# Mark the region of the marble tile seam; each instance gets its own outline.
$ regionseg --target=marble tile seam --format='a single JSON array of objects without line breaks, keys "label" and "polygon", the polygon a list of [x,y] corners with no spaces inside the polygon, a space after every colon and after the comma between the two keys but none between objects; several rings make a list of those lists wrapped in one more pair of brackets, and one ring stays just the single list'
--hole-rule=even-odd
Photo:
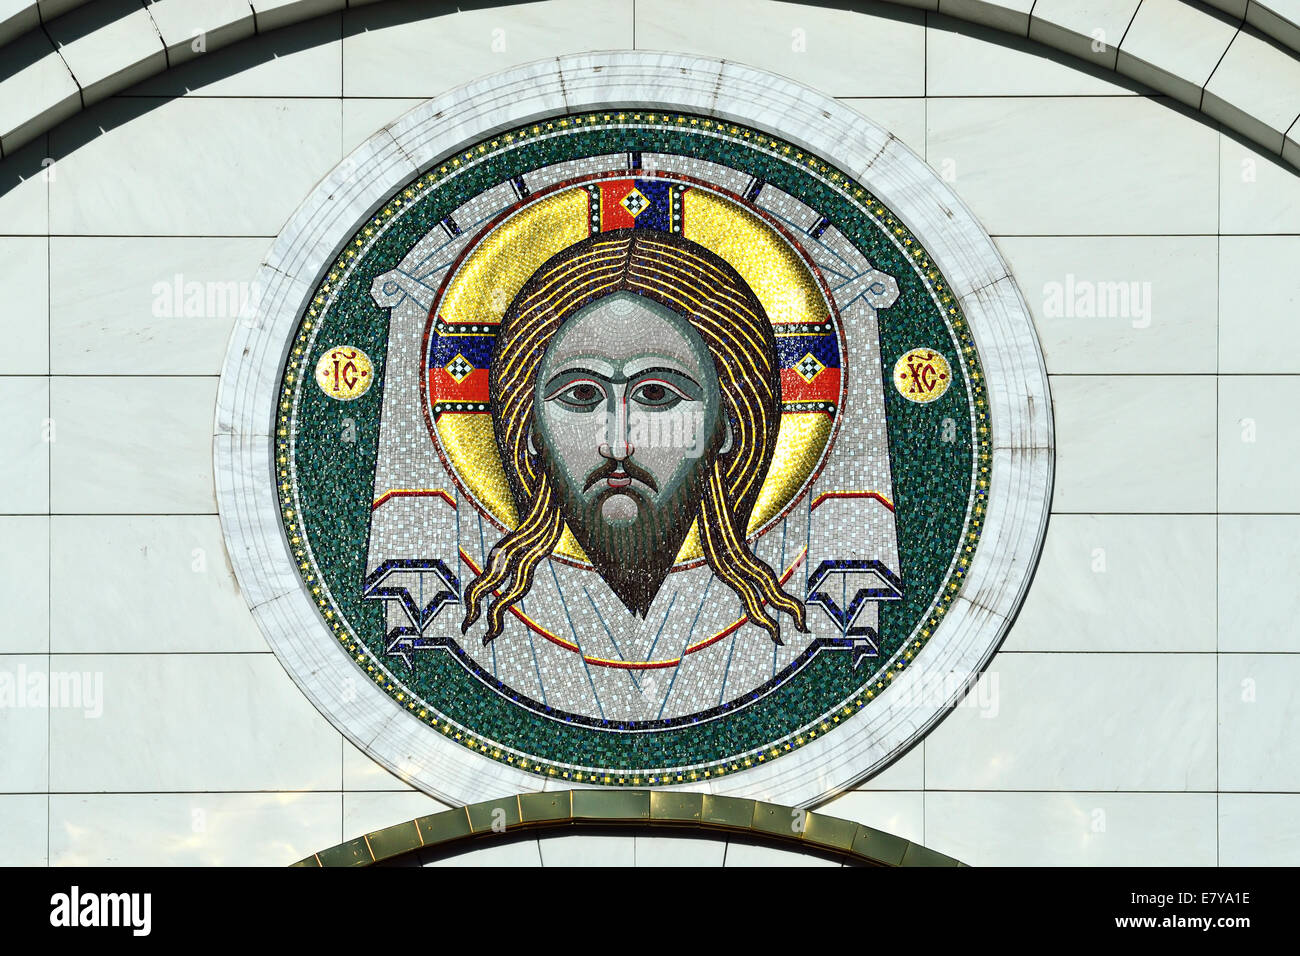
[{"label": "marble tile seam", "polygon": [[[58,56],[78,90],[78,95],[81,102],[82,109],[86,108],[85,100],[84,87],[71,68],[60,46],[54,40],[50,34],[42,17],[42,21],[39,28]],[[6,156],[6,151],[0,146],[0,157]]]},{"label": "marble tile seam", "polygon": [[163,49],[164,55],[165,69],[169,69],[173,67],[171,51],[168,48],[166,40],[153,14],[152,5],[141,0],[141,5],[144,9]]}]

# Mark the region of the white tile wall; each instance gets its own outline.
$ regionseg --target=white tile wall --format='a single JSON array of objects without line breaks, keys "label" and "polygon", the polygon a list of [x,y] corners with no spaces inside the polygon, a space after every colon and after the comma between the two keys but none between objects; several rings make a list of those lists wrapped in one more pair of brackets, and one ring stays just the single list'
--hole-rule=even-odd
[{"label": "white tile wall", "polygon": [[254,298],[250,280],[270,244],[263,238],[56,237],[50,240],[49,352],[54,358],[56,374],[218,375],[231,330],[242,305]]},{"label": "white tile wall", "polygon": [[1100,374],[1213,373],[1216,369],[1217,240],[1210,236],[1003,236],[996,241],[1010,265],[1032,313],[1049,370],[1054,373]]},{"label": "white tile wall", "polygon": [[7,654],[0,656],[0,693],[5,704],[0,713],[0,750],[4,755],[4,761],[0,763],[0,793],[45,792],[48,781],[48,738],[51,708],[47,706],[49,690],[48,658],[44,655]]},{"label": "white tile wall", "polygon": [[1214,515],[1059,514],[1052,517],[1035,582],[1001,651],[1058,651],[1091,652],[1176,651],[1213,652],[1216,645],[1216,532]]},{"label": "white tile wall", "polygon": [[[632,0],[554,0],[550,3],[522,4],[505,9],[493,8],[468,10],[455,17],[426,18],[418,4],[383,4],[349,11],[344,20],[343,61],[344,96],[388,96],[428,98],[474,78],[546,57],[591,50],[622,49],[632,45]],[[672,11],[659,4],[654,19],[671,20]],[[712,8],[693,5],[692,16]]]},{"label": "white tile wall", "polygon": [[[266,652],[269,648],[251,617],[226,560],[219,521],[215,515],[65,515],[51,518],[49,586],[56,599],[50,604],[50,639],[54,653],[135,653]],[[86,567],[98,568],[97,574],[86,575]]]},{"label": "white tile wall", "polygon": [[636,837],[617,835],[600,836],[586,835],[564,835],[560,836],[549,836],[539,841],[542,866],[563,867],[577,867],[587,865],[594,859],[600,859],[603,865],[614,866],[635,866]]},{"label": "white tile wall", "polygon": [[49,508],[50,452],[58,431],[50,427],[50,379],[28,376],[0,376],[0,408],[5,409],[5,427],[0,432],[0,512],[11,514],[45,513]]},{"label": "white tile wall", "polygon": [[1300,284],[1296,280],[1295,267],[1300,261],[1300,236],[1270,236],[1224,236],[1220,241],[1219,311],[1220,315],[1219,358],[1220,370],[1226,373],[1300,373],[1300,324],[1295,320],[1300,311]]},{"label": "white tile wall", "polygon": [[1296,689],[1300,676],[1300,655],[1293,653],[1223,654],[1219,657],[1219,787],[1225,791],[1300,791],[1300,692]]},{"label": "white tile wall", "polygon": [[661,0],[653,4],[640,4],[636,16],[636,45],[637,49],[682,52],[726,58],[788,76],[837,97],[924,95],[926,34],[922,10],[867,7],[865,12],[850,12],[797,4],[744,0],[704,4],[688,0]]},{"label": "white tile wall", "polygon": [[[1215,180],[1218,174],[1217,132],[1150,98],[1126,97],[1032,97],[930,98],[928,105],[927,161],[935,168],[949,173],[950,183],[991,233],[1023,235],[1213,234],[1217,227]],[[1116,130],[1131,130],[1131,135],[1116,135]]]},{"label": "white tile wall", "polygon": [[47,189],[50,177],[49,165],[42,162],[50,159],[47,138],[43,136],[7,157],[0,164],[0,221],[4,234],[45,236],[48,229],[48,202]]},{"label": "white tile wall", "polygon": [[1219,384],[1219,509],[1226,512],[1253,512],[1290,513],[1300,512],[1300,497],[1296,489],[1296,450],[1300,445],[1300,425],[1293,413],[1300,402],[1300,376],[1271,376],[1240,375],[1223,377]]},{"label": "white tile wall", "polygon": [[42,794],[0,794],[0,845],[5,848],[5,866],[45,866],[48,861],[48,796]]},{"label": "white tile wall", "polygon": [[1215,504],[1215,379],[1211,376],[1175,375],[1060,376],[1050,378],[1056,429],[1057,457],[1053,509],[1066,512],[1213,512]]},{"label": "white tile wall", "polygon": [[1293,866],[1300,855],[1300,794],[1222,794],[1219,798],[1219,862],[1225,866]]},{"label": "white tile wall", "polygon": [[[998,240],[1034,314],[1051,378],[1059,447],[1053,517],[1035,587],[983,686],[989,706],[959,708],[891,768],[826,807],[978,864],[1292,864],[1300,860],[1296,622],[1300,607],[1294,408],[1300,399],[1294,323],[1300,175],[1124,81],[1038,47],[918,9],[872,7],[865,13],[751,0],[712,3],[561,0],[431,17],[420,3],[390,3],[335,13],[213,52],[94,106],[0,163],[0,325],[7,358],[0,381],[0,595],[6,609],[0,671],[102,681],[102,716],[76,706],[4,709],[0,725],[0,863],[287,863],[345,838],[438,808],[337,734],[292,684],[253,627],[225,563],[212,495],[210,422],[230,316],[205,300],[211,286],[249,280],[266,245],[315,182],[367,135],[433,93],[521,62],[584,49],[669,49],[730,57],[820,86],[889,128],[945,176]],[[525,841],[479,847],[465,861],[485,865],[604,857],[611,862],[793,863],[789,853],[656,836],[616,843]],[[1051,283],[1150,283],[1150,313],[1055,314],[1048,301]],[[201,315],[156,305],[174,276],[205,285]],[[1088,16],[1122,34],[1136,2],[1090,3]],[[1080,27],[1057,2],[1040,19]],[[283,4],[254,2],[264,28]],[[1255,420],[1254,442],[1241,441],[1243,418]]]},{"label": "white tile wall", "polygon": [[194,794],[55,794],[49,798],[49,846],[52,866],[103,866],[134,865],[157,866],[287,865],[339,841],[339,793],[202,793]]},{"label": "white tile wall", "polygon": [[706,839],[655,835],[643,836],[638,835],[635,839],[635,863],[640,867],[721,866],[725,858],[727,847],[725,843]]},{"label": "white tile wall", "polygon": [[994,683],[986,697],[994,707],[957,707],[926,739],[926,788],[941,790],[1021,790],[1212,791],[1215,787],[1215,655],[1186,653],[1021,653],[999,655],[980,680]]},{"label": "white tile wall", "polygon": [[215,513],[211,458],[212,423],[217,378],[216,377],[58,376],[51,379],[51,415],[58,440],[51,442],[50,493],[54,513],[138,513],[142,514]]},{"label": "white tile wall", "polygon": [[1218,647],[1221,651],[1256,652],[1264,651],[1287,652],[1296,650],[1296,621],[1300,619],[1300,589],[1294,585],[1300,578],[1300,515],[1241,515],[1220,515],[1218,519],[1218,602],[1219,606]]},{"label": "white tile wall", "polygon": [[943,16],[930,18],[930,28],[927,32],[927,92],[929,96],[1080,95],[1132,95],[1135,89],[1122,78],[1110,71],[1082,68],[1076,63],[1064,63],[1058,54],[1038,43],[1008,35],[1002,31]]},{"label": "white tile wall", "polygon": [[1065,793],[958,793],[932,792],[926,793],[927,846],[976,866],[1207,866],[1216,863],[1216,795],[1195,793],[1173,794],[1073,792]]},{"label": "white tile wall", "polygon": [[[334,14],[315,18],[245,40],[228,51],[219,51],[154,76],[131,89],[130,95],[173,96],[178,95],[236,97],[337,97],[342,95],[342,50],[338,41],[342,34],[342,15]],[[235,60],[243,67],[232,73],[230,64]]]},{"label": "white tile wall", "polygon": [[48,373],[49,343],[49,311],[48,240],[40,237],[0,236],[0,300],[11,317],[5,326],[7,335],[7,372],[12,373],[42,375]]},{"label": "white tile wall", "polygon": [[50,190],[50,224],[55,234],[115,236],[275,236],[308,191],[341,159],[339,102],[332,99],[236,98],[158,98],[118,98],[79,115],[51,133],[51,147],[57,158],[58,175]]},{"label": "white tile wall", "polygon": [[[81,708],[59,708],[50,710],[50,787],[57,792],[158,792],[337,790],[341,782],[341,738],[287,678],[273,654],[137,654],[55,655],[51,666],[69,674],[89,674],[102,680],[102,714],[97,717]],[[174,627],[185,628],[185,618],[178,607]]]},{"label": "white tile wall", "polygon": [[6,609],[6,626],[0,633],[0,654],[48,652],[50,635],[49,562],[50,558],[49,539],[50,517],[43,515],[19,516],[0,516],[0,541],[11,542],[17,545],[0,549],[0,605]]},{"label": "white tile wall", "polygon": [[1224,235],[1244,235],[1290,233],[1300,233],[1300,178],[1293,167],[1274,157],[1269,157],[1225,134],[1220,137],[1219,192],[1219,231]]}]

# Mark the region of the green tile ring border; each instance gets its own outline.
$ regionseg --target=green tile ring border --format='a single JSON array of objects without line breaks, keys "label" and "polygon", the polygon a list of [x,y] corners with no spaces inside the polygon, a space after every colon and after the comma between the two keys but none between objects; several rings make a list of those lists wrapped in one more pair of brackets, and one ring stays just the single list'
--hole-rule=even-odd
[{"label": "green tile ring border", "polygon": [[848,863],[873,866],[966,866],[959,861],[901,837],[854,822],[816,812],[749,799],[688,792],[637,790],[575,790],[555,792],[525,793],[448,810],[384,828],[318,852],[291,865],[298,867],[368,866],[391,861],[427,848],[465,852],[493,836],[579,827],[657,827],[748,837],[759,844],[831,854]]}]

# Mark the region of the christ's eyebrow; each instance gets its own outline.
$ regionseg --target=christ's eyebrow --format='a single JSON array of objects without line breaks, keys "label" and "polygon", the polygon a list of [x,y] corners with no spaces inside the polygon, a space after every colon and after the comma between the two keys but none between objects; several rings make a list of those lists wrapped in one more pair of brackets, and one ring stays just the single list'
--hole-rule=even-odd
[{"label": "christ's eyebrow", "polygon": [[585,366],[579,365],[570,365],[551,376],[545,385],[548,391],[561,380],[574,375],[585,375],[605,381],[612,381],[610,376]]},{"label": "christ's eyebrow", "polygon": [[551,359],[558,368],[552,375],[552,379],[555,375],[564,374],[575,370],[595,375],[608,380],[614,375],[615,369],[604,356],[570,349],[569,354],[555,356]]},{"label": "christ's eyebrow", "polygon": [[684,379],[697,387],[701,387],[699,382],[688,372],[679,366],[650,366],[643,369],[638,367],[633,362],[630,370],[624,369],[628,379],[639,378],[649,374],[671,374]]},{"label": "christ's eyebrow", "polygon": [[[686,371],[690,366],[671,355],[647,355],[643,354],[635,356],[623,368],[623,374],[629,378],[638,378],[651,372],[658,372],[661,376],[665,372],[680,376],[694,386],[699,384],[692,372]],[[645,362],[645,368],[640,367]]]}]

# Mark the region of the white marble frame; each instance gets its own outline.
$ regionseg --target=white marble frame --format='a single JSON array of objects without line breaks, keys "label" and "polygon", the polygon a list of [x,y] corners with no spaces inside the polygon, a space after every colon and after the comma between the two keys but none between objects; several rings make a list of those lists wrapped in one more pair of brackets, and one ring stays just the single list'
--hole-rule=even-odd
[{"label": "white marble frame", "polygon": [[[280,374],[304,303],[346,239],[401,185],[465,144],[545,115],[574,110],[648,106],[699,113],[762,128],[805,147],[860,180],[907,225],[933,257],[965,311],[985,372],[993,433],[992,472],[984,530],[964,586],[914,667],[900,673],[886,692],[843,726],[770,763],[682,788],[803,805],[817,804],[879,771],[927,733],[953,706],[999,646],[1029,586],[1045,533],[1052,486],[1053,436],[1047,376],[1029,312],[994,242],[963,203],[913,151],[850,107],[781,77],[723,60],[646,52],[608,52],[547,59],[467,84],[418,106],[366,141],[329,174],[292,216],[262,262],[253,312],[234,329],[221,378],[214,435],[217,499],[230,558],[245,598],[272,648],[298,686],[343,735],[404,780],[447,803],[463,804],[520,792],[573,788],[573,782],[533,775],[472,752],[409,716],[375,683],[357,679],[356,666],[322,620],[297,573],[283,530],[277,501],[272,436]],[[935,675],[954,675],[957,691],[937,696],[923,692]]]}]

